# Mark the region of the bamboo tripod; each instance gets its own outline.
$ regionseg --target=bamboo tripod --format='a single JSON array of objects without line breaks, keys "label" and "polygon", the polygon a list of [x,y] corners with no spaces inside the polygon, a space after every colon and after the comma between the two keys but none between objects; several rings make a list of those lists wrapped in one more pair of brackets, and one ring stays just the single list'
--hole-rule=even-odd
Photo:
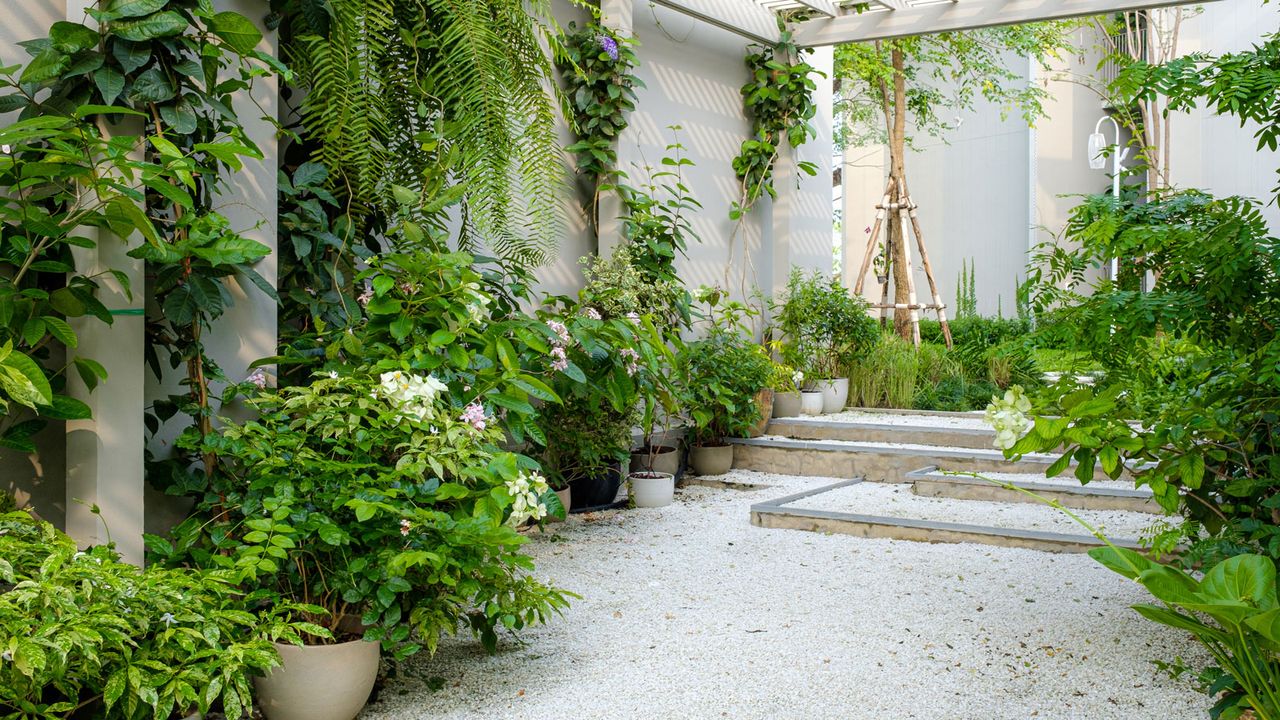
[{"label": "bamboo tripod", "polygon": [[[882,326],[887,326],[891,311],[909,310],[912,339],[917,348],[921,342],[919,322],[921,310],[935,310],[938,316],[947,347],[952,349],[953,341],[946,313],[946,306],[940,295],[923,237],[917,214],[917,206],[911,198],[904,178],[895,178],[891,176],[887,182],[882,200],[877,206],[876,218],[866,248],[861,268],[855,283],[854,294],[861,295],[876,249],[880,234],[888,220],[890,227],[883,250],[886,272],[883,282],[881,302],[870,306],[879,310]],[[907,238],[909,225],[915,239],[932,295],[932,304],[920,304],[917,298],[911,248]],[[893,262],[900,262],[905,269],[908,301],[904,304],[889,302],[890,269]],[[896,220],[898,231],[896,235],[891,229]]]}]

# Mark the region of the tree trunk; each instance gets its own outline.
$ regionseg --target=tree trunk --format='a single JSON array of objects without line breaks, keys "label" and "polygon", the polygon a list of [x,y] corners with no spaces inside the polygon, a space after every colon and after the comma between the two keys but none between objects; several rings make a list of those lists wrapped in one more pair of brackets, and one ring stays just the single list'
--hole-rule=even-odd
[{"label": "tree trunk", "polygon": [[[890,176],[893,181],[892,204],[899,205],[907,199],[901,196],[900,189],[905,186],[905,158],[906,104],[904,65],[905,61],[903,51],[895,45],[892,50],[893,80],[893,120],[889,136]],[[893,244],[894,254],[892,258],[894,294],[894,303],[899,306],[908,305],[911,267],[907,259],[908,228],[903,227],[901,214],[895,210],[889,213],[889,229]],[[900,308],[894,310],[894,327],[899,336],[910,341],[913,336],[910,311]]]}]

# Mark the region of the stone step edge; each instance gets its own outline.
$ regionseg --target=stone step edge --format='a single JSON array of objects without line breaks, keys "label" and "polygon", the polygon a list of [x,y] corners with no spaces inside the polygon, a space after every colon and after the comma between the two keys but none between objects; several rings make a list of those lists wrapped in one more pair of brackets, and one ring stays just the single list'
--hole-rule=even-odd
[{"label": "stone step edge", "polygon": [[1154,500],[1154,494],[1148,490],[1112,488],[1106,487],[1090,487],[1086,485],[1065,485],[1027,481],[1002,481],[994,482],[972,477],[964,474],[954,475],[943,472],[936,466],[930,466],[905,474],[905,481],[913,483],[919,480],[942,481],[958,484],[990,487],[1000,489],[999,483],[1007,483],[1016,487],[1038,493],[1107,497],[1141,500]]},{"label": "stone step edge", "polygon": [[[980,448],[951,448],[938,446],[898,447],[891,447],[881,444],[851,441],[811,440],[784,438],[730,438],[729,442],[735,444],[791,449],[833,452],[863,452],[896,455],[917,455],[925,453],[942,458],[972,458],[1010,462],[1004,456],[1002,452]],[[1048,465],[1053,463],[1057,458],[1049,455],[1029,454],[1016,461]]]},{"label": "stone step edge", "polygon": [[[1085,550],[1105,545],[1099,538],[1085,534],[1078,535],[1013,528],[1004,528],[908,518],[856,514],[812,509],[786,507],[786,505],[811,496],[862,483],[860,478],[809,490],[751,506],[751,524],[767,528],[766,518],[784,519],[788,518],[816,523],[812,531],[821,531],[819,526],[826,525],[828,532],[839,532],[841,524],[851,529],[860,526],[907,529],[937,534],[927,542],[944,543],[962,543],[969,542],[992,545],[999,544],[983,541],[1000,539],[1015,541],[1014,547],[1042,549],[1038,546]],[[1136,540],[1112,538],[1110,542],[1119,547],[1141,551],[1142,547]]]}]

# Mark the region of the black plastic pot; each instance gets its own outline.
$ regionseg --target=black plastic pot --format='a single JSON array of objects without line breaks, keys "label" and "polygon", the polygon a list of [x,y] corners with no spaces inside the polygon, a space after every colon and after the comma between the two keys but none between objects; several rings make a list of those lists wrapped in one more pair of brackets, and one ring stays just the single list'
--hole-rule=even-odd
[{"label": "black plastic pot", "polygon": [[624,477],[620,467],[612,467],[607,472],[597,475],[585,477],[570,482],[572,507],[569,511],[577,513],[608,509],[625,505],[625,501],[615,502]]}]

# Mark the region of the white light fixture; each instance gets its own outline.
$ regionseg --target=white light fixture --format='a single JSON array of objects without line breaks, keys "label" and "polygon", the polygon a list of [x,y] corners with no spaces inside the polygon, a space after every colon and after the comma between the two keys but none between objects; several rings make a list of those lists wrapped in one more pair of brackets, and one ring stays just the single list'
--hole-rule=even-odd
[{"label": "white light fixture", "polygon": [[1089,136],[1088,149],[1089,164],[1091,169],[1096,170],[1104,169],[1106,165],[1105,148],[1105,136],[1100,132],[1095,132]]},{"label": "white light fixture", "polygon": [[[1105,138],[1102,132],[1102,127],[1105,122],[1110,121],[1115,131],[1115,143],[1110,149],[1113,162],[1113,199],[1119,204],[1121,197],[1121,179],[1123,172],[1122,162],[1128,156],[1128,148],[1122,148],[1121,128],[1118,122],[1110,115],[1105,115],[1096,122],[1094,133],[1089,136],[1088,145],[1088,153],[1090,168],[1096,170],[1104,169],[1106,165],[1106,152]],[[1113,258],[1110,263],[1110,277],[1113,282],[1117,280],[1119,269],[1119,258]]]}]

